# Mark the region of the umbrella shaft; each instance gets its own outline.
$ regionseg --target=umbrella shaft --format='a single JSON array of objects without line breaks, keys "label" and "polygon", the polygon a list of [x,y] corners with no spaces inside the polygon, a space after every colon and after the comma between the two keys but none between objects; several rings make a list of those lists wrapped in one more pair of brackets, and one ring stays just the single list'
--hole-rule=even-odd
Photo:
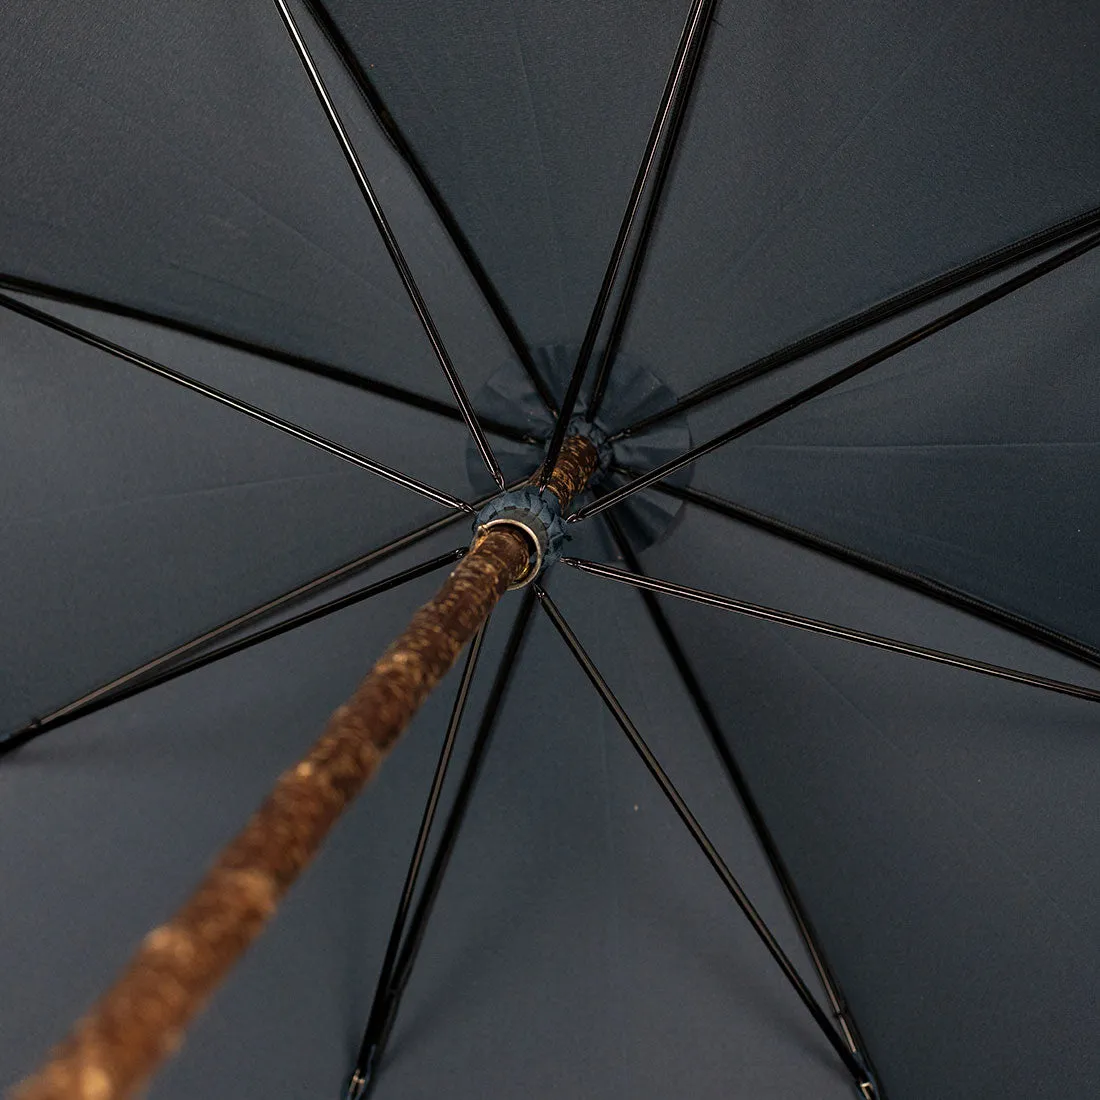
[{"label": "umbrella shaft", "polygon": [[[185,905],[168,922],[148,933],[124,972],[51,1055],[46,1064],[17,1088],[12,1100],[119,1100],[133,1095],[180,1044],[184,1030],[272,916],[281,898],[315,855],[329,830],[372,777],[426,698],[450,668],[506,590],[528,571],[531,548],[520,530],[501,525],[483,532],[431,601],[415,613],[408,626],[380,658],[350,700],[334,713],[321,737],[303,759],[279,778],[272,792],[238,836],[223,851]],[[596,470],[597,452],[589,440],[574,436],[565,442],[548,485],[565,508]]]}]

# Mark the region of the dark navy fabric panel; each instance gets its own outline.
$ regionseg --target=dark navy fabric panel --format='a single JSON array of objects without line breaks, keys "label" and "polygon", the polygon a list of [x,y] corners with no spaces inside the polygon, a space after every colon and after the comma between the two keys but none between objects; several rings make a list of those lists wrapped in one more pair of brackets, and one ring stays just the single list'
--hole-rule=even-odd
[{"label": "dark navy fabric panel", "polygon": [[[268,599],[443,515],[445,508],[249,418],[3,309],[0,313],[0,453],[4,472],[0,482],[0,567],[6,579],[0,614],[0,731],[6,733]],[[462,425],[432,417],[433,429],[417,445],[418,459],[404,445],[429,415],[329,384],[313,385],[307,395],[287,370],[180,335],[158,333],[131,322],[107,322],[84,310],[77,320],[199,378],[363,452],[441,482],[464,497],[470,492],[460,462],[466,434]],[[469,539],[465,522],[452,531],[452,547]]]},{"label": "dark navy fabric panel", "polygon": [[760,2],[722,5],[625,346],[685,391],[940,274],[1100,205],[1100,140],[1094,122],[1100,103],[1095,59],[1100,48],[1100,8],[1068,2],[1037,5],[981,0],[945,7],[936,3],[779,4]]},{"label": "dark navy fabric panel", "polygon": [[339,0],[324,5],[354,49],[396,121],[413,146],[513,311],[530,344],[579,343],[607,262],[690,4],[685,0],[644,0],[640,3],[540,2],[516,4],[503,0],[456,4],[438,1],[390,7]]},{"label": "dark navy fabric panel", "polygon": [[[695,485],[959,588],[1095,646],[1100,643],[1100,588],[1092,581],[1100,532],[1100,325],[1095,305],[1100,261],[1093,252],[701,461],[696,470]],[[919,318],[889,328],[767,384],[769,398],[795,391],[799,385],[885,341]],[[734,422],[760,398],[750,391],[705,413],[707,430]]]},{"label": "dark navy fabric panel", "polygon": [[[965,3],[947,12],[933,3],[781,6],[761,1],[720,6],[627,336],[625,349],[683,391],[963,264],[1100,205],[1100,159],[1093,120],[1100,103],[1094,60],[1100,45],[1100,14],[1073,4]],[[685,5],[504,4],[421,4],[412,13],[332,0],[326,4],[534,343],[579,340],[673,52]]]},{"label": "dark navy fabric panel", "polygon": [[[1014,1097],[1088,1095],[1100,1069],[1093,1040],[1100,1018],[1096,995],[1100,956],[1093,931],[1100,917],[1095,792],[1100,773],[1097,705],[670,600],[668,607],[794,878],[892,1100],[911,1100],[953,1094]],[[645,553],[646,567],[658,576],[1018,668],[1099,686],[1098,673],[910,592],[722,519],[692,512],[678,530],[679,546],[657,546]]]},{"label": "dark navy fabric panel", "polygon": [[[1090,1096],[1097,1081],[1100,727],[1095,706],[680,604],[668,610],[757,796],[892,1100]],[[1100,11],[1069,3],[786,5],[721,4],[624,348],[679,394],[860,310],[1099,205]],[[379,1096],[541,1095],[842,1100],[853,1087],[543,619],[537,619],[383,1072]],[[34,0],[0,12],[0,272],[42,281],[450,397],[272,4],[48,4]],[[219,622],[440,515],[439,507],[26,321],[0,316],[1,732]],[[1099,646],[1096,258],[1085,258],[697,465],[692,484],[919,572]],[[437,583],[433,578],[50,734],[0,764],[0,970],[17,993],[0,1001],[0,1081],[29,1069],[189,885]],[[330,9],[534,346],[578,344],[671,61],[688,2],[368,5],[332,0]],[[436,698],[152,1091],[155,1097],[337,1095],[357,1043],[450,699],[450,684]],[[690,506],[643,561],[657,576],[1048,675],[1100,685],[1096,672],[930,600]],[[768,870],[636,594],[559,569],[547,580],[578,633],[801,969],[808,966]],[[143,325],[80,312],[93,328],[460,496],[469,494],[463,425]],[[316,26],[302,23],[471,394],[512,354],[428,204]],[[691,414],[696,442],[906,329],[903,318]],[[496,614],[470,714],[484,699],[518,596]],[[393,570],[467,541],[464,523],[391,566]]]},{"label": "dark navy fabric panel", "polygon": [[[634,1096],[844,1100],[852,1093],[847,1075],[662,797],[547,622],[537,613],[379,1078],[378,1096]],[[102,986],[143,932],[171,911],[213,852],[244,820],[277,772],[293,760],[434,582],[427,579],[41,738],[0,768],[0,866],[16,905],[0,906],[0,964],[18,995],[0,1002],[0,1080],[7,1084],[28,1068]],[[373,786],[346,819],[150,1092],[152,1097],[336,1095],[354,1056],[452,696],[453,674],[426,707]],[[559,602],[784,945],[813,980],[774,882],[636,596],[561,574],[553,583]],[[461,767],[519,597],[512,593],[494,617],[456,759]],[[554,726],[533,719],[550,708]]]},{"label": "dark navy fabric panel", "polygon": [[[0,137],[13,154],[0,165],[0,272],[31,278],[351,369],[451,400],[450,391],[271,0],[235,4],[137,5],[107,0],[90,11],[81,3],[6,5],[0,15]],[[499,332],[429,207],[324,40],[298,8],[333,96],[468,389],[475,390],[507,353]]]}]

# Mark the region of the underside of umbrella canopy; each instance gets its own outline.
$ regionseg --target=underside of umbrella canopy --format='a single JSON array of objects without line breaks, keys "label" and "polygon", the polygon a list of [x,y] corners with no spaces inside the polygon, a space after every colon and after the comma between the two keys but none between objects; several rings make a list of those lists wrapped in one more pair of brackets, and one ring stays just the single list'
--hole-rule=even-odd
[{"label": "underside of umbrella canopy", "polygon": [[[1100,534],[1100,277],[1099,14],[1072,4],[853,5],[677,2],[365,5],[348,1],[13,4],[0,13],[0,420],[3,595],[0,661],[0,1084],[28,1073],[192,882],[440,580],[426,573],[205,665],[202,654],[468,544],[472,513],[508,483],[530,477],[563,432],[595,415],[604,464],[557,563],[540,577],[549,601],[512,592],[488,626],[426,856],[430,865],[475,743],[485,754],[373,1087],[378,1096],[843,1097],[859,1095],[839,1043],[892,1099],[1086,1096],[1096,1090],[1099,981],[1100,591],[1093,577]],[[455,690],[445,684],[150,1093],[154,1096],[340,1096],[356,1060]],[[829,1031],[818,1027],[603,703],[622,707],[821,1008]],[[670,582],[658,597],[582,571],[587,560]],[[370,202],[376,201],[414,285],[397,268]],[[598,671],[605,701],[574,658],[579,645]]]}]

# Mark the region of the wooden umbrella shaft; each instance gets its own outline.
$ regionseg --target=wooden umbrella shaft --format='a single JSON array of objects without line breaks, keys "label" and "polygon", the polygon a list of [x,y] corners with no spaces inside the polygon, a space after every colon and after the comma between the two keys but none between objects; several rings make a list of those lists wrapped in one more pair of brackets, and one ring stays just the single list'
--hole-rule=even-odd
[{"label": "wooden umbrella shaft", "polygon": [[[317,852],[336,820],[368,783],[426,698],[452,665],[508,587],[527,573],[532,548],[520,530],[503,526],[485,531],[429,603],[422,607],[374,666],[351,698],[334,713],[320,738],[298,764],[286,771],[240,834],[225,848],[180,911],[146,936],[125,970],[38,1071],[16,1088],[11,1100],[122,1100],[133,1095],[180,1044],[187,1026],[274,913],[279,901]],[[581,436],[567,439],[547,487],[565,508],[593,474],[598,460],[594,446]]]}]

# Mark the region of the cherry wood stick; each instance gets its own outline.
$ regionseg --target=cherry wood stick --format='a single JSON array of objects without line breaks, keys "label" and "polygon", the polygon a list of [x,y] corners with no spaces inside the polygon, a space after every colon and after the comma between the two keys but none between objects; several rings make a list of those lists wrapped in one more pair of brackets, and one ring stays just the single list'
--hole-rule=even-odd
[{"label": "cherry wood stick", "polygon": [[[180,1045],[186,1028],[270,919],[287,890],[314,857],[333,824],[372,778],[415,714],[512,583],[522,578],[529,566],[530,546],[521,531],[503,526],[487,529],[450,575],[434,598],[416,612],[406,629],[384,653],[350,699],[333,714],[322,735],[300,762],[285,772],[240,834],[224,849],[182,908],[168,922],[149,932],[118,979],[51,1054],[44,1066],[15,1089],[11,1100],[123,1100],[132,1096]],[[556,494],[564,510],[596,470],[597,453],[590,441],[574,435],[565,442],[547,488]]]}]

